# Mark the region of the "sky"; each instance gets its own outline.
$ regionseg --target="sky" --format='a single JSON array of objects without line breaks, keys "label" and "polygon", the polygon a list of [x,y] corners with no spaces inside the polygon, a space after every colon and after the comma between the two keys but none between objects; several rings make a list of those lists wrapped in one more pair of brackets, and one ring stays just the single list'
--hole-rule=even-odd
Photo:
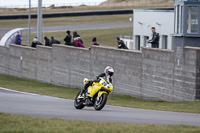
[{"label": "sky", "polygon": [[[80,4],[93,5],[98,4],[107,0],[42,0],[43,5],[47,5],[45,6],[53,4],[58,5],[82,5]],[[20,7],[22,8],[26,7],[27,8],[29,4],[29,0],[0,0],[0,7]],[[32,7],[37,6],[38,2],[38,0],[31,0],[31,5],[34,6]]]}]

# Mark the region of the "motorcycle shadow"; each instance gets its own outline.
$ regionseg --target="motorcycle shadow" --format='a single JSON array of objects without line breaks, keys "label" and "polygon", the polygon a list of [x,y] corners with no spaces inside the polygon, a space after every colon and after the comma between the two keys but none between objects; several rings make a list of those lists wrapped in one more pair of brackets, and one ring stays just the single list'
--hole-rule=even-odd
[{"label": "motorcycle shadow", "polygon": [[[89,107],[86,107],[78,111],[84,111],[97,112],[114,112],[115,111],[116,113],[116,110],[110,109],[106,109],[106,107],[99,111],[97,111],[93,108]],[[76,110],[77,110],[77,109],[76,108]]]}]

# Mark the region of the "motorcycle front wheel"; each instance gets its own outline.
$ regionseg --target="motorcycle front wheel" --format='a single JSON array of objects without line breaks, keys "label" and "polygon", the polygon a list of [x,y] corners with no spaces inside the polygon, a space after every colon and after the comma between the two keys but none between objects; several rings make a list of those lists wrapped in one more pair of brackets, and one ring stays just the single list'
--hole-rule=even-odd
[{"label": "motorcycle front wheel", "polygon": [[100,111],[105,105],[107,101],[107,94],[103,93],[100,98],[97,98],[94,105],[95,110]]},{"label": "motorcycle front wheel", "polygon": [[74,101],[74,107],[77,109],[82,109],[86,106],[82,103],[82,100],[80,99],[78,99],[78,95],[79,97],[81,90],[77,95]]}]

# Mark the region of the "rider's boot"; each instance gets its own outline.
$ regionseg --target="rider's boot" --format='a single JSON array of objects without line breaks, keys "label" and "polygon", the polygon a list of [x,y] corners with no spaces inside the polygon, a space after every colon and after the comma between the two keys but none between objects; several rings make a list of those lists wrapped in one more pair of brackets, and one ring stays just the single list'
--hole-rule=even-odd
[{"label": "rider's boot", "polygon": [[85,92],[86,90],[90,85],[92,83],[88,82],[85,84],[83,91],[82,89],[80,93],[81,97]]}]

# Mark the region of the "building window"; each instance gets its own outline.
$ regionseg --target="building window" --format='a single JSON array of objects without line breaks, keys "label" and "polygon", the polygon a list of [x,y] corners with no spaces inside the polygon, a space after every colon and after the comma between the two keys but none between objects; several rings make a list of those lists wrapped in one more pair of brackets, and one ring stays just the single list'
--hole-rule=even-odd
[{"label": "building window", "polygon": [[198,16],[199,11],[199,7],[195,6],[188,6],[187,22],[187,33],[198,33],[199,31],[199,29],[198,22],[199,24],[198,19],[199,19]]},{"label": "building window", "polygon": [[178,4],[175,8],[175,33],[178,33],[179,29],[179,18],[178,20],[179,16],[179,6]]},{"label": "building window", "polygon": [[179,24],[178,31],[179,33],[183,33],[183,6],[180,6],[179,13]]},{"label": "building window", "polygon": [[178,33],[183,33],[183,6],[179,5],[178,4],[175,8],[175,31],[173,32]]},{"label": "building window", "polygon": [[168,36],[167,35],[163,35],[162,38],[162,47],[163,49],[167,49],[168,47]]},{"label": "building window", "polygon": [[140,36],[138,35],[136,35],[136,50],[140,50]]}]

